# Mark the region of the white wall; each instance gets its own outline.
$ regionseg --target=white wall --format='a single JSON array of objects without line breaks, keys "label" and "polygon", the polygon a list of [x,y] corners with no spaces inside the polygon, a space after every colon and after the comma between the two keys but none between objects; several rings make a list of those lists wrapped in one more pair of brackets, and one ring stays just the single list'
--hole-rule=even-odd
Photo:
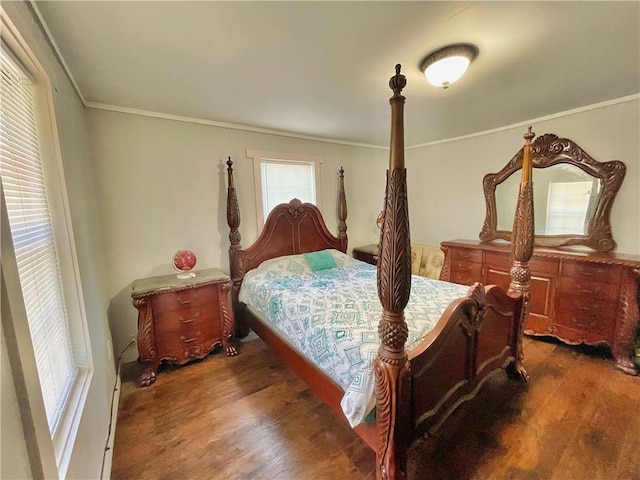
[{"label": "white wall", "polygon": [[[115,381],[115,371],[112,350],[108,346],[111,341],[107,318],[106,273],[104,258],[102,225],[98,215],[94,173],[90,161],[88,137],[84,108],[35,21],[27,2],[3,2],[2,6],[46,71],[54,88],[53,97],[71,217],[73,227],[84,301],[87,313],[89,335],[94,367],[94,372],[67,473],[67,478],[99,478],[109,422],[111,394]],[[12,385],[5,384],[3,374],[2,389],[11,389]],[[8,354],[15,355],[9,347]],[[27,442],[27,448],[35,448]],[[18,442],[19,432],[15,432]],[[3,417],[3,436],[5,423]]]},{"label": "white wall", "polygon": [[[234,162],[234,175],[241,213],[242,246],[249,246],[257,236],[257,225],[252,161],[246,157],[246,148],[287,153],[322,155],[324,159],[321,172],[321,209],[330,230],[337,235],[337,205],[338,171],[343,164],[348,207],[349,247],[377,241],[375,219],[382,206],[388,151],[320,142],[100,110],[89,110],[88,115],[93,157],[99,181],[96,192],[100,199],[109,276],[108,295],[110,299],[109,316],[116,352],[125,347],[137,333],[137,315],[130,298],[131,282],[138,278],[173,273],[170,261],[177,249],[191,249],[198,258],[196,269],[217,267],[228,273],[228,227],[226,221],[226,160],[229,155]],[[137,350],[131,347],[124,358],[129,361],[137,357]]]},{"label": "white wall", "polygon": [[[523,145],[526,128],[518,127],[495,133],[407,150],[408,183],[412,241],[437,245],[442,241],[457,239],[477,239],[485,218],[485,208],[482,179],[485,174],[499,171]],[[573,140],[597,161],[620,160],[627,165],[627,173],[619,193],[613,205],[611,219],[613,236],[618,245],[617,252],[640,255],[640,100],[634,100],[601,107],[532,124],[535,134],[553,133]]]},{"label": "white wall", "polygon": [[[219,267],[228,273],[225,162],[228,155],[232,157],[242,219],[240,228],[243,246],[248,246],[257,236],[252,163],[245,155],[245,149],[253,149],[322,155],[326,158],[322,170],[322,210],[331,231],[336,232],[337,169],[344,164],[349,214],[347,221],[350,247],[379,241],[375,218],[382,207],[388,151],[339,145],[100,110],[89,110],[88,115],[93,157],[98,177],[97,193],[100,199],[109,276],[109,315],[116,352],[128,344],[137,332],[136,312],[130,301],[131,282],[137,278],[172,273],[170,259],[175,251],[182,248],[193,250],[199,258],[197,268]],[[407,160],[412,241],[433,244],[457,238],[476,239],[484,221],[485,207],[481,181],[484,174],[500,170],[522,146],[525,128],[514,128],[505,131],[408,150]],[[628,173],[612,212],[613,231],[620,252],[640,253],[640,212],[639,185],[640,165],[638,104],[636,100],[557,118],[533,126],[537,134],[554,133],[571,138],[598,160],[621,159],[627,164]],[[135,347],[127,350],[126,361],[136,358]]]}]

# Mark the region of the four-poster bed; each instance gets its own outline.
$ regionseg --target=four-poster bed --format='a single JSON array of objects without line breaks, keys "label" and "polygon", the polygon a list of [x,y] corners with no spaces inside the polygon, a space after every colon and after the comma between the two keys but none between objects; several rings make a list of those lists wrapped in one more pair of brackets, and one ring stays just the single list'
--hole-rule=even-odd
[{"label": "four-poster bed", "polygon": [[[405,319],[405,308],[410,300],[412,286],[406,176],[404,161],[403,116],[404,97],[400,94],[407,82],[396,65],[396,75],[390,79],[392,113],[390,159],[387,181],[377,274],[377,293],[382,307],[377,329],[379,344],[373,368],[375,376],[375,423],[360,423],[354,429],[377,454],[376,466],[378,479],[405,479],[407,450],[413,441],[425,434],[431,433],[462,403],[472,398],[489,375],[505,367],[510,377],[526,380],[527,376],[522,364],[522,327],[528,304],[529,260],[533,249],[533,207],[529,159],[533,133],[526,134],[525,162],[514,226],[512,282],[507,293],[495,286],[474,285],[463,298],[457,298],[443,307],[435,326],[408,351],[407,340],[412,334]],[[292,346],[292,341],[239,298],[244,279],[284,257],[332,249],[343,253],[347,250],[346,219],[347,214],[343,173],[340,169],[339,207],[339,233],[336,238],[329,232],[319,210],[313,205],[294,200],[273,208],[257,240],[249,248],[241,249],[239,232],[240,217],[233,177],[232,161],[228,159],[228,177],[227,217],[230,228],[230,263],[233,305],[240,337],[252,329],[314,390],[317,395],[344,418],[341,403],[345,391],[338,381],[329,377],[319,366]]]}]

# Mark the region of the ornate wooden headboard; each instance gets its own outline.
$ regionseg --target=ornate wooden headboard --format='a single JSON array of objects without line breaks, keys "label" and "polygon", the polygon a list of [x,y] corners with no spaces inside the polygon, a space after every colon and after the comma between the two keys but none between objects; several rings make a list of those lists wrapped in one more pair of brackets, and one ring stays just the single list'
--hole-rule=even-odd
[{"label": "ornate wooden headboard", "polygon": [[303,203],[296,198],[287,203],[278,205],[270,212],[263,229],[256,241],[248,248],[239,250],[238,256],[245,272],[256,267],[266,260],[277,257],[305,253],[332,248],[346,252],[346,238],[339,238],[332,235],[328,229],[318,208],[310,203]]}]

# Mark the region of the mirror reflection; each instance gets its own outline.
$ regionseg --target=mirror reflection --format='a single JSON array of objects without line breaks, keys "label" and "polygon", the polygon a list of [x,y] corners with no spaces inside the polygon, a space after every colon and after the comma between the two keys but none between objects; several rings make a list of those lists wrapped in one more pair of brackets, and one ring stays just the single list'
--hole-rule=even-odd
[{"label": "mirror reflection", "polygon": [[[594,213],[599,194],[602,188],[601,180],[592,176],[576,166],[565,163],[559,163],[546,168],[535,168],[533,179],[535,219],[535,235],[586,235],[589,231],[589,225]],[[517,170],[500,184],[496,186],[496,198],[497,230],[511,230],[516,206],[516,202],[520,181],[520,170]]]}]

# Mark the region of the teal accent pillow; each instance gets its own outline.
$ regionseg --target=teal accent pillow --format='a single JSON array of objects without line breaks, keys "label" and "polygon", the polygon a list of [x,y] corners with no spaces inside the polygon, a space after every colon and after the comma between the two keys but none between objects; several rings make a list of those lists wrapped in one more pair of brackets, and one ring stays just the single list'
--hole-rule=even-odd
[{"label": "teal accent pillow", "polygon": [[308,253],[304,253],[304,257],[310,268],[314,272],[327,269],[335,268],[337,265],[335,260],[333,256],[329,250],[323,250],[325,251],[320,251]]}]

